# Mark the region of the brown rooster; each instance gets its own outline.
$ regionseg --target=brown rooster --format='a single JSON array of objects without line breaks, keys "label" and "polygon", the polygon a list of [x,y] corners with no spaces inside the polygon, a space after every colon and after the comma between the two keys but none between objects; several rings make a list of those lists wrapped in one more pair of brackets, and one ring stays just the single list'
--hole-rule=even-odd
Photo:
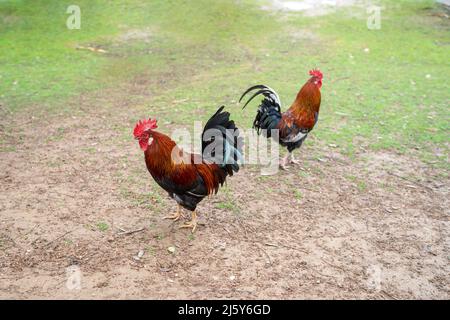
[{"label": "brown rooster", "polygon": [[217,193],[219,186],[223,185],[227,176],[231,176],[239,170],[239,163],[241,156],[242,138],[239,137],[239,131],[230,117],[229,112],[223,112],[223,105],[209,120],[203,129],[202,138],[202,155],[188,153],[179,148],[173,140],[164,134],[156,131],[157,126],[155,119],[142,120],[137,123],[133,133],[144,153],[147,168],[154,179],[178,204],[177,212],[172,215],[165,217],[177,221],[182,215],[181,210],[182,206],[192,212],[192,221],[181,226],[191,228],[195,231],[197,224],[196,206],[204,197]]},{"label": "brown rooster", "polygon": [[265,96],[258,109],[253,125],[259,135],[262,129],[263,134],[269,138],[271,137],[271,130],[279,129],[279,143],[288,149],[288,153],[279,166],[283,169],[287,169],[287,163],[299,163],[294,159],[293,150],[300,148],[309,133],[317,123],[321,101],[321,90],[323,74],[318,70],[312,70],[308,73],[312,76],[299,91],[295,100],[286,112],[281,113],[281,102],[277,93],[272,89],[264,85],[258,85],[251,87],[244,92],[239,101],[240,102],[246,94],[256,89],[260,89],[244,104],[244,109],[253,98],[261,94]]}]

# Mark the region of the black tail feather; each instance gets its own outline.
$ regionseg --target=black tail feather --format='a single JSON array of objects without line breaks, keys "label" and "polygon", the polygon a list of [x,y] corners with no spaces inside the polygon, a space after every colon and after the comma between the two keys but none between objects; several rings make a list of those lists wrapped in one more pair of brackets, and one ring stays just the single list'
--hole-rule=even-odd
[{"label": "black tail feather", "polygon": [[244,96],[253,90],[257,89],[261,89],[256,93],[248,100],[247,101],[243,107],[243,110],[247,105],[247,104],[253,100],[254,98],[260,94],[263,94],[264,96],[272,101],[274,105],[278,105],[278,109],[279,108],[281,107],[281,103],[280,99],[278,95],[274,90],[267,86],[263,85],[256,85],[247,89],[242,95],[239,100],[239,102],[241,102]]},{"label": "black tail feather", "polygon": [[246,90],[239,100],[240,103],[244,96],[253,90],[260,89],[260,90],[253,94],[247,101],[243,107],[243,109],[257,96],[261,94],[264,96],[264,99],[262,100],[257,112],[256,116],[253,122],[253,128],[256,129],[257,133],[260,134],[262,130],[267,130],[267,137],[271,136],[270,130],[276,129],[278,124],[281,119],[281,102],[278,95],[274,90],[267,86],[263,85],[255,85]]},{"label": "black tail feather", "polygon": [[[240,133],[233,120],[230,120],[230,113],[223,111],[224,107],[222,105],[208,121],[203,129],[202,138],[202,153],[205,160],[216,163],[229,175],[232,176],[234,172],[238,172],[239,168],[239,163],[242,162],[242,152],[243,138],[239,136]],[[207,130],[219,130],[221,134],[219,137],[215,134],[212,138],[207,134]],[[213,143],[215,144],[211,146],[213,151],[210,155],[205,153],[205,149]],[[215,150],[219,150],[220,154],[216,157]],[[213,134],[218,132],[214,131]]]}]

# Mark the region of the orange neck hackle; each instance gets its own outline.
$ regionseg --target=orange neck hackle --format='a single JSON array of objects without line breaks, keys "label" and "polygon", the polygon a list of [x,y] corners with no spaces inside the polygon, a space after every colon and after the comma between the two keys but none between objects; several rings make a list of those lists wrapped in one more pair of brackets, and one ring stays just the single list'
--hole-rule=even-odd
[{"label": "orange neck hackle", "polygon": [[165,134],[154,131],[152,133],[152,141],[144,153],[146,162],[147,168],[153,172],[158,172],[161,174],[168,172],[172,167],[174,163],[173,159],[174,148],[177,148],[176,143]]},{"label": "orange neck hackle", "polygon": [[310,71],[311,78],[305,83],[298,93],[295,100],[291,106],[288,111],[293,117],[297,123],[298,123],[303,127],[309,129],[313,127],[316,121],[316,116],[319,112],[321,101],[321,93],[320,89],[322,85],[322,74],[319,70],[315,69]]}]

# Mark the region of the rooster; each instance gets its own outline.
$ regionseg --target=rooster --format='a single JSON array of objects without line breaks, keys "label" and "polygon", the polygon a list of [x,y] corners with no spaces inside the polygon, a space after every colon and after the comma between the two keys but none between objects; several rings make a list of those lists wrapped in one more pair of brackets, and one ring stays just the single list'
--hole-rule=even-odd
[{"label": "rooster", "polygon": [[225,181],[227,176],[233,176],[233,172],[239,172],[239,164],[242,159],[241,153],[243,140],[239,135],[239,131],[233,120],[230,120],[230,113],[223,111],[224,107],[222,105],[206,124],[202,133],[202,155],[185,152],[180,148],[176,144],[171,138],[164,134],[156,131],[157,119],[140,120],[136,125],[133,132],[134,136],[139,142],[140,148],[144,151],[146,166],[152,177],[178,204],[177,210],[174,214],[164,217],[176,221],[182,216],[182,208],[192,211],[192,220],[180,228],[191,228],[194,233],[197,226],[197,217],[196,208],[199,202],[205,197],[216,193]]},{"label": "rooster", "polygon": [[303,86],[298,93],[295,100],[286,112],[281,113],[281,102],[277,93],[272,89],[264,85],[258,85],[251,87],[244,92],[239,101],[240,103],[245,95],[254,90],[259,89],[245,104],[243,109],[247,106],[249,102],[257,96],[261,94],[265,97],[258,108],[256,116],[253,123],[253,127],[259,135],[263,129],[262,133],[270,139],[272,129],[279,129],[279,143],[288,150],[288,154],[283,158],[280,167],[286,171],[288,163],[300,163],[294,158],[293,151],[301,147],[308,134],[314,127],[318,120],[321,99],[322,73],[316,69],[309,72],[311,77]]}]

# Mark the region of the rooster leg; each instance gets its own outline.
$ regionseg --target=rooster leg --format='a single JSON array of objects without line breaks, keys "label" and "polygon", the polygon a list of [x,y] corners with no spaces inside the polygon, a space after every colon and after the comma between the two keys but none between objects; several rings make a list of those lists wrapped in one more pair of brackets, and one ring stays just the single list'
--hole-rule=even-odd
[{"label": "rooster leg", "polygon": [[289,163],[295,164],[299,164],[301,163],[300,160],[296,160],[294,157],[293,151],[291,152],[290,152],[288,156],[289,156]]},{"label": "rooster leg", "polygon": [[190,232],[194,233],[196,229],[197,225],[197,216],[196,211],[193,211],[192,214],[192,220],[189,222],[181,226],[180,228],[192,228],[192,231]]},{"label": "rooster leg", "polygon": [[172,219],[174,222],[178,220],[182,217],[184,217],[181,211],[181,207],[182,206],[178,205],[177,211],[171,215],[167,216],[166,216],[162,219]]},{"label": "rooster leg", "polygon": [[287,154],[281,161],[280,165],[279,165],[282,170],[287,170],[290,168],[287,165],[287,164],[289,160],[289,155],[291,154]]}]

